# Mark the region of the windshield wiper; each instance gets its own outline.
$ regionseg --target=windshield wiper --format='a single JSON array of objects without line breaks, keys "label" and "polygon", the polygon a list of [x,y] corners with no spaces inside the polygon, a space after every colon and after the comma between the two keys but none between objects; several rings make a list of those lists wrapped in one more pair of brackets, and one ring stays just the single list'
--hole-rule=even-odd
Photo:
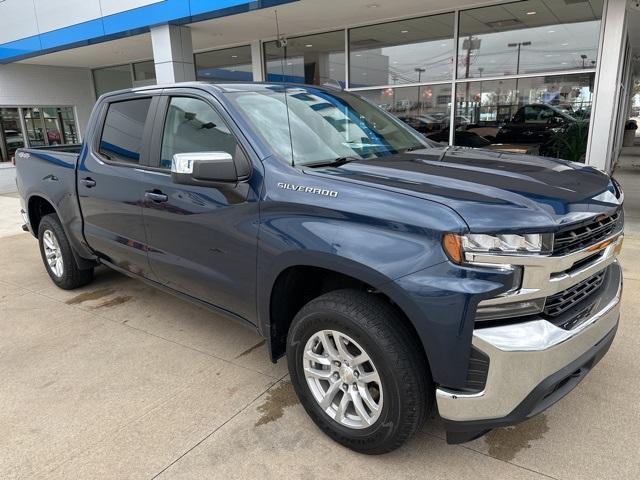
[{"label": "windshield wiper", "polygon": [[319,167],[334,166],[340,166],[350,162],[362,160],[362,158],[351,156],[343,156],[332,160],[314,163],[303,165],[306,167],[315,168]]}]

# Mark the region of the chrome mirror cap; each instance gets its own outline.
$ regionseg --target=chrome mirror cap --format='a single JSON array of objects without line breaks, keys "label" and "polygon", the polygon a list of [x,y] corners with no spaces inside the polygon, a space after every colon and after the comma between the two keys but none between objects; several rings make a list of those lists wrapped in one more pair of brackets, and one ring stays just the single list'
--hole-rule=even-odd
[{"label": "chrome mirror cap", "polygon": [[193,152],[191,153],[181,153],[173,155],[171,172],[178,174],[193,174],[194,163],[197,162],[213,163],[220,162],[230,162],[234,159],[228,152]]}]

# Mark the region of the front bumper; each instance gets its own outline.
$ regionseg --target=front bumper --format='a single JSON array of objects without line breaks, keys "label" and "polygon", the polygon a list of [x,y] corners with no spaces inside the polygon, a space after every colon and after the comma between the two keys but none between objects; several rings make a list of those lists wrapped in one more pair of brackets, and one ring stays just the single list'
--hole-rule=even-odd
[{"label": "front bumper", "polygon": [[622,289],[622,273],[619,264],[615,261],[608,266],[607,280],[590,309],[589,316],[571,330],[565,330],[541,318],[521,323],[474,329],[472,345],[489,357],[489,368],[484,389],[477,393],[468,393],[440,388],[436,390],[437,405],[447,431],[447,440],[451,443],[460,443],[478,437],[493,428],[514,424],[536,415],[560,399],[575,387],[607,351],[615,335],[619,318],[619,306]]}]

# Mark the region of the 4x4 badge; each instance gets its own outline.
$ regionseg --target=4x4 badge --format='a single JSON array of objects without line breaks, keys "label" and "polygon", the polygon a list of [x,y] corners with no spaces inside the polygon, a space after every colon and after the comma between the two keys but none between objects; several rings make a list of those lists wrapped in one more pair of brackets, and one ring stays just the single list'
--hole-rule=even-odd
[{"label": "4x4 badge", "polygon": [[300,192],[326,196],[334,198],[338,197],[338,192],[326,189],[315,187],[310,187],[281,182],[276,185],[280,188],[287,190],[291,190]]}]

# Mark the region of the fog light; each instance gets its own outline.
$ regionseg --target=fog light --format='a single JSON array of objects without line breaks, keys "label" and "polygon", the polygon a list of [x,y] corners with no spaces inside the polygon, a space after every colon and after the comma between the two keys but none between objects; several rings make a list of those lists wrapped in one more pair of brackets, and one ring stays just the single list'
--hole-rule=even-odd
[{"label": "fog light", "polygon": [[475,319],[480,322],[507,318],[511,318],[536,314],[543,311],[545,303],[545,298],[494,305],[487,305],[483,306],[482,303],[478,306]]}]

